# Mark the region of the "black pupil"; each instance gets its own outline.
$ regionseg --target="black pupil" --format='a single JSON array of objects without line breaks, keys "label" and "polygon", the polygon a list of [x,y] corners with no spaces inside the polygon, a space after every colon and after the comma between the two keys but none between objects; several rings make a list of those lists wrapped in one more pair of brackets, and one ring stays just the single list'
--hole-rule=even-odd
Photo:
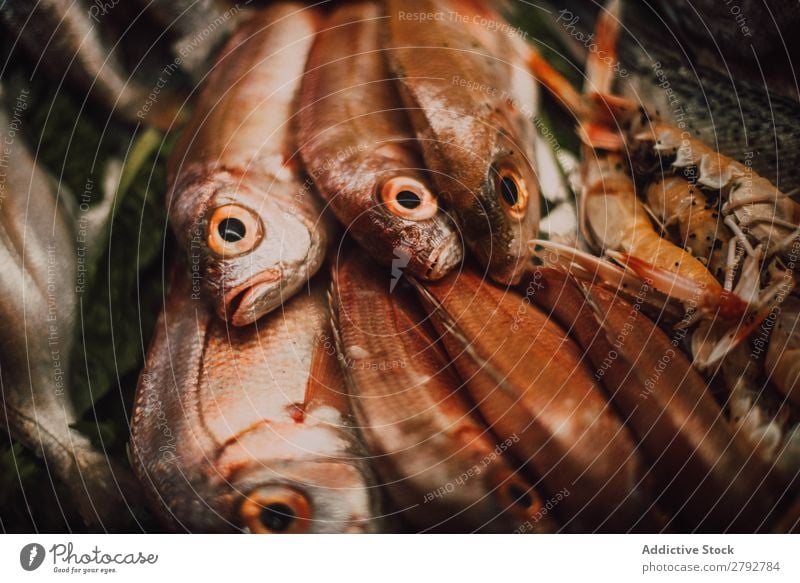
[{"label": "black pupil", "polygon": [[513,178],[507,176],[502,178],[500,183],[501,195],[508,205],[514,206],[518,203],[519,195],[517,184]]},{"label": "black pupil", "polygon": [[218,226],[219,235],[227,242],[237,242],[243,239],[246,233],[246,228],[244,224],[241,220],[234,218],[226,218],[221,221]]},{"label": "black pupil", "polygon": [[397,194],[396,201],[402,206],[407,209],[415,209],[421,204],[421,200],[419,196],[415,193],[407,190],[403,190]]},{"label": "black pupil", "polygon": [[269,504],[261,510],[260,518],[263,525],[269,530],[273,532],[283,532],[289,529],[295,520],[295,514],[291,508],[287,505],[282,503]]},{"label": "black pupil", "polygon": [[533,501],[530,495],[522,488],[515,484],[511,484],[508,489],[508,492],[512,500],[514,500],[516,504],[522,507],[526,508],[530,507]]}]

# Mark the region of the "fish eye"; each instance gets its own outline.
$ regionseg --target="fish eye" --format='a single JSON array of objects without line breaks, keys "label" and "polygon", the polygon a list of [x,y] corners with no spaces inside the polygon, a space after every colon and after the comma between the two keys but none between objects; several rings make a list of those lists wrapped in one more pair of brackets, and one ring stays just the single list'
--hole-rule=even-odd
[{"label": "fish eye", "polygon": [[404,219],[418,221],[432,218],[438,210],[438,204],[436,199],[429,189],[421,182],[413,178],[402,176],[389,179],[381,187],[380,194],[382,202],[390,213]]},{"label": "fish eye", "polygon": [[529,509],[534,503],[534,497],[529,493],[527,489],[520,485],[515,483],[510,483],[506,489],[506,493],[510,501],[512,501],[515,506],[522,509]]},{"label": "fish eye", "polygon": [[236,218],[227,218],[220,221],[217,229],[220,236],[225,241],[229,243],[237,242],[243,239],[247,232],[245,224],[240,220]]},{"label": "fish eye", "polygon": [[516,182],[510,176],[501,177],[500,187],[503,198],[509,206],[513,206],[517,204],[519,200],[519,191]]},{"label": "fish eye", "polygon": [[511,169],[502,169],[498,172],[496,188],[500,198],[508,213],[515,218],[522,218],[526,211],[528,204],[528,193],[524,182],[520,176]]},{"label": "fish eye", "polygon": [[293,489],[281,487],[263,487],[251,492],[243,502],[239,511],[239,516],[243,526],[247,527],[252,533],[267,534],[293,534],[306,532],[310,528],[311,511],[309,502],[303,494]]},{"label": "fish eye", "polygon": [[208,246],[216,254],[230,257],[249,252],[259,243],[263,235],[263,227],[260,218],[252,211],[236,204],[227,204],[215,209],[209,222],[208,231]]}]

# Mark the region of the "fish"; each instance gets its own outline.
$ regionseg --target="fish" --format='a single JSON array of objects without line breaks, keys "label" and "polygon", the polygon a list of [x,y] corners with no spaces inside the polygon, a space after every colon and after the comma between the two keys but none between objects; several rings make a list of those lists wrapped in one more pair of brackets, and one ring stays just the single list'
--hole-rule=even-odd
[{"label": "fish", "polygon": [[280,309],[248,327],[232,327],[215,315],[212,307],[192,296],[191,278],[184,267],[176,263],[170,288],[139,379],[132,418],[131,457],[153,512],[170,531],[191,532],[306,533],[375,532],[381,528],[379,496],[360,443],[352,427],[344,383],[334,347],[327,296],[328,279],[319,276]]},{"label": "fish", "polygon": [[567,333],[522,295],[493,285],[473,268],[463,270],[435,283],[412,282],[461,378],[465,380],[468,393],[493,431],[500,439],[519,438],[509,449],[546,495],[551,496],[565,488],[570,494],[553,509],[566,531],[660,531],[664,523],[647,486],[647,467],[630,432],[606,398],[602,387],[592,374],[586,357]]},{"label": "fish", "polygon": [[390,74],[382,46],[381,28],[386,24],[380,6],[371,1],[342,4],[329,15],[312,48],[302,89],[301,109],[299,115],[300,153],[311,177],[332,211],[354,239],[377,260],[385,264],[398,264],[408,273],[417,277],[434,280],[442,277],[461,261],[463,254],[461,236],[440,204],[438,193],[431,182],[431,173],[424,168],[414,134]]},{"label": "fish", "polygon": [[539,193],[535,169],[535,128],[533,124],[538,94],[537,86],[527,67],[527,53],[521,38],[512,42],[502,26],[508,26],[489,8],[473,2],[455,4],[447,1],[409,1],[389,0],[386,4],[386,30],[389,64],[399,80],[400,91],[422,149],[425,163],[434,174],[439,191],[458,225],[471,252],[492,278],[501,283],[512,283],[518,279],[529,256],[526,243],[538,234],[539,212]]},{"label": "fish", "polygon": [[4,2],[0,7],[0,21],[36,63],[37,67],[41,64],[56,82],[65,78],[72,87],[109,111],[118,118],[130,124],[144,124],[166,130],[181,122],[184,97],[180,89],[155,89],[160,79],[154,78],[151,85],[124,68],[119,45],[106,42],[105,27],[93,13],[94,6],[88,8],[83,1],[61,0],[44,0],[36,2]]},{"label": "fish", "polygon": [[[77,262],[75,209],[68,204],[69,194],[61,190],[56,192],[49,176],[37,164],[25,145],[19,115],[27,106],[27,92],[22,90],[8,109],[0,107],[0,216],[0,289],[0,316],[7,330],[0,339],[0,426],[6,428],[11,437],[29,447],[44,460],[49,471],[64,483],[86,524],[108,530],[125,530],[131,527],[139,502],[134,479],[130,470],[92,445],[88,437],[72,428],[79,419],[70,396],[70,360],[76,334],[78,305],[76,288]],[[10,98],[0,85],[0,103]]]},{"label": "fish", "polygon": [[293,116],[306,59],[318,26],[319,14],[297,3],[280,3],[254,14],[239,27],[220,54],[198,100],[190,122],[168,162],[168,211],[171,225],[185,251],[200,295],[204,295],[215,305],[218,315],[236,326],[247,325],[272,310],[297,292],[322,265],[331,235],[312,188],[306,183],[294,145]]},{"label": "fish", "polygon": [[557,532],[558,524],[543,511],[544,499],[504,456],[510,442],[498,443],[465,395],[462,384],[433,333],[409,286],[399,284],[392,292],[366,253],[351,251],[342,256],[334,268],[332,299],[337,345],[357,425],[371,454],[371,461],[404,519],[425,532],[507,532],[522,531]]},{"label": "fish", "polygon": [[531,291],[530,299],[565,328],[588,356],[610,399],[625,417],[628,426],[635,433],[652,469],[656,497],[681,530],[720,532],[751,532],[762,529],[782,491],[771,477],[770,465],[760,460],[741,432],[733,430],[703,379],[678,347],[686,331],[678,331],[669,337],[641,313],[641,304],[629,302],[596,284],[578,283],[562,271],[551,268],[535,268],[524,276],[520,285]]}]

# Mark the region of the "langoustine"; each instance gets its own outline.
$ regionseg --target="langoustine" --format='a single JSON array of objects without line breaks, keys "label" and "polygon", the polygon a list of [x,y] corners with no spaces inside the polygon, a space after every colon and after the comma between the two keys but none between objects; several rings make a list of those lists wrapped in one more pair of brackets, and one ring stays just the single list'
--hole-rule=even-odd
[{"label": "langoustine", "polygon": [[[633,114],[642,118],[641,123],[647,123],[650,118],[638,108],[628,111],[631,106],[624,99],[608,95],[612,81],[611,70],[593,53],[587,61],[588,76],[586,84],[591,93],[585,96],[577,93],[565,79],[537,54],[531,55],[531,66],[538,79],[576,115],[580,123],[578,130],[583,142],[581,168],[580,217],[583,233],[587,240],[600,250],[615,257],[658,290],[687,304],[690,309],[706,317],[719,316],[728,320],[741,319],[748,310],[747,302],[723,287],[705,265],[689,252],[676,245],[655,230],[645,205],[638,197],[636,184],[632,175],[632,162],[622,152],[622,139],[617,127],[630,128]],[[598,18],[597,39],[598,47],[612,55],[619,24],[611,16],[605,14]],[[608,114],[608,110],[594,101],[601,95],[604,103],[624,103],[623,109],[627,114],[621,121]],[[613,1],[611,11],[618,5]]]}]

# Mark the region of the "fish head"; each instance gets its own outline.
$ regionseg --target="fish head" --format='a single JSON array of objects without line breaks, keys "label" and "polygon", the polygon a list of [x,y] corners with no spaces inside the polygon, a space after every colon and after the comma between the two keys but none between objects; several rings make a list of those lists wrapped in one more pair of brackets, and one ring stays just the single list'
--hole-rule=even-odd
[{"label": "fish head", "polygon": [[528,240],[537,237],[540,217],[538,180],[530,157],[499,129],[489,156],[478,161],[460,183],[448,187],[468,191],[469,196],[462,197],[458,217],[472,251],[479,263],[486,268],[491,278],[500,283],[508,285],[518,282],[529,259]]},{"label": "fish head", "polygon": [[[308,217],[275,201],[261,190],[241,181],[235,184],[226,184],[215,190],[208,200],[202,221],[197,268],[193,256],[191,267],[202,271],[203,284],[214,303],[218,315],[236,326],[247,325],[281,305],[284,300],[298,290],[321,265],[326,244],[324,229]],[[190,248],[195,248],[192,240]]]},{"label": "fish head", "polygon": [[379,147],[362,161],[355,173],[354,183],[348,186],[349,190],[372,193],[366,208],[353,222],[354,235],[360,239],[363,246],[378,251],[377,255],[407,270],[410,274],[426,280],[440,279],[460,262],[463,256],[463,246],[459,232],[444,208],[428,173],[414,154],[406,145],[393,143]]},{"label": "fish head", "polygon": [[327,408],[316,416],[299,422],[274,421],[257,425],[227,444],[216,462],[224,481],[212,480],[208,494],[231,522],[241,529],[256,533],[305,533],[370,532],[376,528],[375,511],[376,489],[372,487],[372,474],[360,458],[349,453],[356,447],[352,433],[340,426],[342,414]]}]

